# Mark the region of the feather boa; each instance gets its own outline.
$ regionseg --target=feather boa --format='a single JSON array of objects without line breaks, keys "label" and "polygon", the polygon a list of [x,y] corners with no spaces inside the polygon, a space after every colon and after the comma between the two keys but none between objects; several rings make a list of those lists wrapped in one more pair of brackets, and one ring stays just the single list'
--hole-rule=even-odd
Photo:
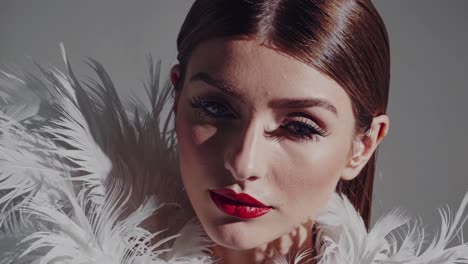
[{"label": "feather boa", "polygon": [[[178,169],[174,130],[170,128],[171,111],[161,120],[171,89],[169,81],[161,90],[159,83],[160,62],[155,67],[150,57],[149,62],[150,77],[145,87],[148,98],[134,97],[124,103],[119,98],[112,82],[101,64],[89,57],[88,63],[98,75],[100,81],[78,82],[67,59],[63,45],[61,47],[67,73],[62,72],[51,66],[39,66],[41,76],[24,73],[0,72],[0,264],[21,263],[106,263],[110,264],[167,263],[217,263],[209,248],[213,243],[206,235],[196,218],[182,189]],[[468,244],[463,241],[463,226],[468,216],[465,211],[468,201],[468,192],[455,215],[440,209],[441,220],[440,233],[428,240],[420,221],[413,221],[399,210],[395,210],[380,218],[367,233],[363,220],[346,197],[334,193],[326,209],[316,220],[319,224],[316,246],[317,256],[311,257],[311,250],[301,251],[291,258],[279,255],[270,262],[278,264],[297,263],[309,259],[321,264],[361,264],[374,263],[389,264],[468,263]],[[459,242],[448,246],[458,236]]]}]

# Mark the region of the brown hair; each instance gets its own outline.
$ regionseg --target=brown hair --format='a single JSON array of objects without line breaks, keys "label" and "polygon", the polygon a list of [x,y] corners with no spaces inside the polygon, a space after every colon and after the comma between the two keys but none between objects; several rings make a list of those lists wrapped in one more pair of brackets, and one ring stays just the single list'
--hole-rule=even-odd
[{"label": "brown hair", "polygon": [[[353,113],[356,120],[355,133],[368,133],[373,117],[386,112],[388,98],[390,71],[390,60],[388,36],[384,23],[372,3],[368,0],[196,0],[187,15],[177,38],[178,57],[181,73],[179,84],[183,83],[190,55],[197,45],[206,40],[223,37],[244,37],[262,40],[263,44],[307,64],[336,81],[348,94],[353,104]],[[340,181],[336,187],[338,192],[346,195],[363,217],[366,227],[369,228],[376,155],[376,150],[359,175],[351,181]],[[177,85],[176,90],[181,89],[181,85]]]}]

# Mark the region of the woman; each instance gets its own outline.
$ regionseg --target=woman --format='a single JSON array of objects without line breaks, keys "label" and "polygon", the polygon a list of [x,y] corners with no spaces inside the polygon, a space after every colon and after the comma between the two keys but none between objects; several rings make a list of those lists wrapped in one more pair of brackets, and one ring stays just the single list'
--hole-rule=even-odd
[{"label": "woman", "polygon": [[[382,20],[370,1],[201,1],[194,3],[183,24],[177,40],[179,64],[172,68],[172,82],[175,88],[174,109],[182,179],[190,201],[207,234],[219,245],[214,249],[229,263],[248,263],[255,251],[266,249],[268,256],[276,251],[288,253],[293,243],[288,237],[298,227],[304,227],[300,246],[311,247],[311,229],[307,227],[325,205],[335,188],[348,196],[369,225],[376,148],[386,134],[389,126],[389,117],[385,115],[388,99],[390,62],[388,36]],[[260,200],[261,207],[231,206],[223,197],[230,197],[236,193],[244,193]]]},{"label": "woman", "polygon": [[[420,249],[426,239],[419,224],[413,225],[400,212],[392,212],[370,229],[370,213],[376,148],[388,132],[389,119],[386,113],[389,83],[389,48],[387,34],[382,21],[371,2],[352,0],[314,1],[248,1],[196,0],[187,16],[177,40],[179,63],[171,69],[171,83],[159,92],[159,68],[150,63],[150,79],[146,87],[149,101],[133,100],[124,106],[103,66],[90,58],[90,63],[101,81],[84,83],[77,80],[64,53],[68,73],[64,74],[52,67],[41,67],[43,76],[3,73],[0,80],[0,192],[0,250],[1,263],[212,263],[217,260],[226,263],[301,263],[311,260],[321,263],[468,263],[467,243],[448,248],[447,243],[458,235],[466,219],[462,212],[468,201],[467,195],[454,219],[443,219],[442,231],[425,250]],[[174,97],[172,110],[163,126],[158,126],[171,90]],[[168,128],[173,114],[175,130]],[[402,230],[408,233],[400,240],[396,239]],[[409,223],[407,230],[399,227]]]}]

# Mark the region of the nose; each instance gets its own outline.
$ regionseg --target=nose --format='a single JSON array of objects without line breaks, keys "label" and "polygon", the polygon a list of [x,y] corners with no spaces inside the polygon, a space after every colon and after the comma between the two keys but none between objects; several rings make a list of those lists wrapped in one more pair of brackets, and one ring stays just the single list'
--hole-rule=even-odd
[{"label": "nose", "polygon": [[224,162],[225,167],[237,181],[243,181],[247,180],[252,181],[265,176],[264,175],[267,161],[264,159],[267,155],[265,145],[266,144],[262,144],[264,139],[263,134],[263,128],[259,122],[250,122],[241,132],[237,134],[232,130],[233,136],[229,138],[228,148],[225,153]]}]

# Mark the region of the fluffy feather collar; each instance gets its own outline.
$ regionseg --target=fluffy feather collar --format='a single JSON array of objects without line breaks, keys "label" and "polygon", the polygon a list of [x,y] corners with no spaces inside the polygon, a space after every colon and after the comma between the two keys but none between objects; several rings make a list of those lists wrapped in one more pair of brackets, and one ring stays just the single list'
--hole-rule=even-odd
[{"label": "fluffy feather collar", "polygon": [[[197,221],[182,190],[178,168],[174,132],[170,127],[170,110],[165,120],[161,120],[171,87],[167,81],[163,89],[159,89],[159,62],[155,68],[150,58],[150,77],[145,87],[148,98],[132,98],[123,103],[118,96],[111,80],[100,63],[90,58],[89,64],[99,76],[99,81],[78,82],[61,45],[67,71],[66,75],[52,66],[40,66],[41,76],[24,73],[0,72],[0,264],[19,263],[106,263],[110,264],[167,263],[214,263],[218,261],[210,255],[209,247],[212,243]],[[316,220],[319,224],[315,262],[322,264],[410,263],[415,264],[468,263],[468,244],[463,241],[463,226],[467,219],[468,192],[455,215],[440,209],[442,223],[438,235],[428,239],[420,222],[405,216],[400,210],[395,210],[380,218],[368,233],[362,219],[347,198],[334,193],[325,211]],[[278,255],[271,263],[297,263],[311,257],[310,250],[305,250],[290,258]],[[452,243],[457,236],[460,241]]]}]

